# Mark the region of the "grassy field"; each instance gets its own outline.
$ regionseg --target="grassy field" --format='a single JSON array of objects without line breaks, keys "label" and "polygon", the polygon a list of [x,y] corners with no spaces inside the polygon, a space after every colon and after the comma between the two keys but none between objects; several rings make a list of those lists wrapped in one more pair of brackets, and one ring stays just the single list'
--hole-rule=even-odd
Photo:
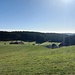
[{"label": "grassy field", "polygon": [[5,46],[4,43],[5,42],[0,42],[0,75],[75,75],[75,46],[63,47],[62,48],[50,49],[47,48],[42,45],[33,45],[30,43],[26,43],[23,45],[9,45],[8,41]]}]

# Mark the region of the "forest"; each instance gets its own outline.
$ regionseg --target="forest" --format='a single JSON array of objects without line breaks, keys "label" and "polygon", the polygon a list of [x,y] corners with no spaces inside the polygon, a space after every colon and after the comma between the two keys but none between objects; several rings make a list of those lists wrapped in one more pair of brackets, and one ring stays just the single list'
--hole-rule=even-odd
[{"label": "forest", "polygon": [[61,33],[46,33],[36,32],[22,31],[14,31],[10,32],[6,31],[0,31],[0,41],[11,41],[18,40],[31,42],[35,41],[37,43],[41,43],[49,41],[50,42],[59,42],[64,44],[62,45],[67,45],[65,46],[71,45],[75,45],[75,34],[71,34]]}]

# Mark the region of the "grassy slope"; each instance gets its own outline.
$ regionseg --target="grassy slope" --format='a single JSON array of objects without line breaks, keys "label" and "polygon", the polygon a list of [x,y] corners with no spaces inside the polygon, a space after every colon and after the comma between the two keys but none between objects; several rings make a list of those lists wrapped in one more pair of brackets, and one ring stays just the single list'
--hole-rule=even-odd
[{"label": "grassy slope", "polygon": [[0,44],[0,75],[75,75],[75,46],[66,47],[54,49],[48,49],[42,46],[36,45],[37,46],[29,45],[8,45],[8,44],[6,45]]}]

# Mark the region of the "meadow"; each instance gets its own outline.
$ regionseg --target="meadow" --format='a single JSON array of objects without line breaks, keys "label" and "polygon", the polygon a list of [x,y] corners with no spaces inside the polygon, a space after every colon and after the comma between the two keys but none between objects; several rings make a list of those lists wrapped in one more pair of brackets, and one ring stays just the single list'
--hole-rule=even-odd
[{"label": "meadow", "polygon": [[64,47],[53,49],[46,48],[44,45],[46,44],[37,44],[33,45],[34,43],[35,42],[28,43],[30,42],[25,42],[25,44],[23,45],[10,45],[9,42],[6,42],[5,46],[4,43],[5,42],[0,42],[0,75],[75,75],[75,46],[70,46]]}]

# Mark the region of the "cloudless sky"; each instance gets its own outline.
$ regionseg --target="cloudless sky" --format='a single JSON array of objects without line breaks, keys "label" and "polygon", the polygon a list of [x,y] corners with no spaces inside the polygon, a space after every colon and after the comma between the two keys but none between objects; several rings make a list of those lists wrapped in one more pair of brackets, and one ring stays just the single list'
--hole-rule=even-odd
[{"label": "cloudless sky", "polygon": [[12,30],[18,30],[33,31],[51,32],[67,32],[67,33],[71,32],[75,33],[75,0],[0,0],[0,30],[7,30],[11,31]]}]

